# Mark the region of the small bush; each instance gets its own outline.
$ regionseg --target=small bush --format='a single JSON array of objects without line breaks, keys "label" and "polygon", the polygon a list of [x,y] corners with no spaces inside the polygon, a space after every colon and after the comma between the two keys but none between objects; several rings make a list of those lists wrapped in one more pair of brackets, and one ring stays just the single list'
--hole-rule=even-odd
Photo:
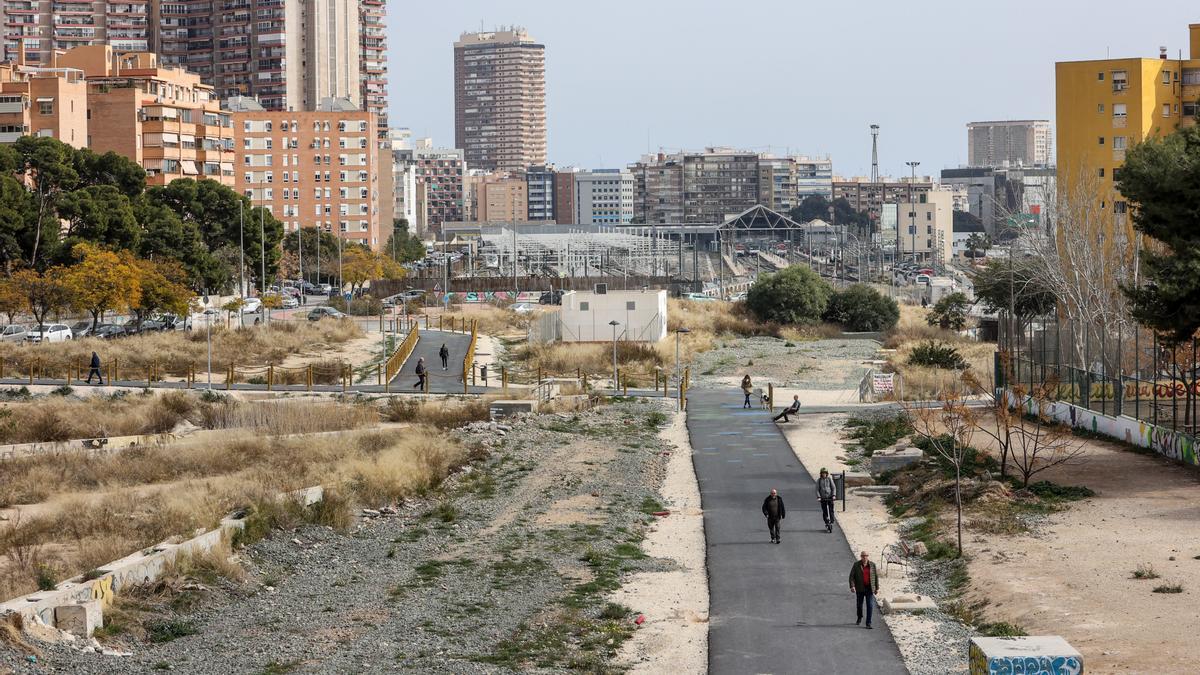
[{"label": "small bush", "polygon": [[651,429],[657,429],[667,420],[667,416],[662,411],[651,411],[646,418],[646,426]]},{"label": "small bush", "polygon": [[907,416],[903,414],[881,419],[851,418],[847,421],[846,426],[851,429],[850,438],[854,440],[860,445],[867,456],[871,456],[874,452],[890,446],[906,436],[912,432],[912,426]]},{"label": "small bush", "polygon": [[71,386],[67,385],[63,385],[58,387],[57,387],[50,392],[52,396],[53,395],[65,397],[73,394],[74,390]]},{"label": "small bush", "polygon": [[196,634],[200,631],[190,622],[176,620],[152,624],[147,627],[148,637],[151,642],[160,643],[169,642],[178,638]]},{"label": "small bush", "polygon": [[621,620],[627,617],[632,612],[629,608],[620,604],[610,602],[606,604],[599,614],[599,619],[614,620]]},{"label": "small bush", "polygon": [[1046,481],[1039,481],[1028,486],[1028,490],[1044,501],[1061,502],[1077,501],[1095,496],[1095,492],[1084,486],[1065,486]]},{"label": "small bush", "polygon": [[1006,622],[997,622],[993,623],[985,623],[978,626],[978,632],[982,635],[988,637],[1017,637],[1029,635],[1022,627]]},{"label": "small bush", "polygon": [[897,325],[900,315],[899,307],[895,300],[883,295],[873,288],[865,284],[854,284],[841,291],[835,291],[830,298],[823,315],[824,320],[842,325],[844,330],[855,332],[880,331],[889,330]]},{"label": "small bush", "polygon": [[27,386],[22,386],[18,388],[6,388],[0,391],[0,396],[8,400],[26,400],[31,399],[32,395]]},{"label": "small bush", "polygon": [[58,583],[58,571],[52,567],[46,564],[38,564],[35,569],[35,579],[38,589],[42,591],[50,591],[55,589]]},{"label": "small bush", "polygon": [[1159,578],[1160,576],[1152,565],[1147,563],[1148,564],[1139,564],[1132,574],[1132,578],[1142,580]]},{"label": "small bush", "polygon": [[1153,593],[1173,594],[1182,593],[1183,589],[1182,585],[1177,583],[1172,584],[1164,584],[1157,586],[1153,589]]},{"label": "small bush", "polygon": [[957,349],[949,344],[934,340],[929,340],[919,344],[912,349],[908,361],[908,365],[922,366],[952,370],[961,370],[969,366]]}]

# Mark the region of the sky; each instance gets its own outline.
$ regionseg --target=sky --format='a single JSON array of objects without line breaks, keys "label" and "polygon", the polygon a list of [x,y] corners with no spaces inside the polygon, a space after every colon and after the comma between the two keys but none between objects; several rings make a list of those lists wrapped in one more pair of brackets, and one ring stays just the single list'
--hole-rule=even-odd
[{"label": "sky", "polygon": [[971,121],[1002,119],[1054,119],[1054,62],[1119,57],[1157,57],[1160,44],[1174,57],[1188,50],[1188,23],[1200,22],[1200,4],[1187,0],[1152,3],[1153,10],[1131,11],[1130,3],[1105,0],[911,1],[715,0],[457,0],[422,2],[392,0],[388,7],[390,125],[410,127],[414,137],[431,137],[438,148],[453,145],[453,43],[461,32],[519,24],[546,47],[548,159],[560,166],[621,168],[648,151],[698,150],[710,146],[832,157],[835,174],[870,175],[870,124],[879,124],[880,173],[906,176],[908,160],[920,161],[919,175],[966,164],[966,124]]}]

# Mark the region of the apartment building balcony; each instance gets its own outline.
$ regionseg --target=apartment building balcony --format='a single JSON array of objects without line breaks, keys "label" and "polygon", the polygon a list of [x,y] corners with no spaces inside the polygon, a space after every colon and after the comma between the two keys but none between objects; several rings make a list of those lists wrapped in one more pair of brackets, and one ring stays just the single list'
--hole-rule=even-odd
[{"label": "apartment building balcony", "polygon": [[7,14],[34,14],[39,12],[39,4],[32,2],[4,2],[4,9]]},{"label": "apartment building balcony", "polygon": [[96,32],[94,28],[68,28],[56,27],[54,30],[54,38],[64,40],[91,40],[96,38]]},{"label": "apartment building balcony", "polygon": [[93,15],[92,6],[91,2],[80,2],[76,3],[63,0],[58,0],[52,4],[52,12],[55,14],[76,14]]}]

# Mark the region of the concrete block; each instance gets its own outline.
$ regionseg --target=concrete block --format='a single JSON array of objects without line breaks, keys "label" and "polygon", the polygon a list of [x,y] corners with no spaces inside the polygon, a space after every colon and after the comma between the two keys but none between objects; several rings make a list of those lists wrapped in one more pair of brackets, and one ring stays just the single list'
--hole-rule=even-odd
[{"label": "concrete block", "polygon": [[897,492],[900,487],[893,485],[871,485],[855,488],[851,492],[852,495],[867,497],[884,496]]},{"label": "concrete block", "polygon": [[91,637],[95,629],[102,626],[102,612],[101,603],[97,599],[55,607],[55,626],[60,630],[68,632],[80,637],[87,638]]},{"label": "concrete block", "polygon": [[862,486],[873,485],[875,481],[868,473],[858,472],[851,472],[847,471],[845,475],[845,482],[847,487],[858,487]]},{"label": "concrete block", "polygon": [[971,639],[969,649],[969,671],[971,675],[1005,675],[1013,673],[1044,675],[1078,675],[1083,673],[1083,656],[1060,636],[1026,636],[1007,638],[992,638],[976,637]]},{"label": "concrete block", "polygon": [[872,472],[879,473],[886,471],[900,469],[920,462],[924,457],[923,451],[914,447],[893,447],[875,453],[870,457]]},{"label": "concrete block", "polygon": [[927,596],[917,595],[899,595],[888,598],[884,598],[881,603],[885,614],[890,614],[896,612],[910,612],[916,610],[929,610],[936,609],[936,604],[933,599]]},{"label": "concrete block", "polygon": [[531,400],[498,400],[490,403],[490,419],[495,420],[500,419],[523,413],[531,413],[536,412],[537,406],[537,401]]}]

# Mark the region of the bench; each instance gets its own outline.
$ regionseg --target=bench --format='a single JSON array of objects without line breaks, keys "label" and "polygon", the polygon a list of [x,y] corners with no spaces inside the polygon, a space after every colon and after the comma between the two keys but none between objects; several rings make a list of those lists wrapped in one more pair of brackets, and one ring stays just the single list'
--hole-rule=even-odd
[{"label": "bench", "polygon": [[893,564],[902,566],[907,571],[909,558],[913,552],[906,542],[900,540],[898,543],[885,546],[881,555],[885,565],[884,576],[886,576],[889,568]]}]

